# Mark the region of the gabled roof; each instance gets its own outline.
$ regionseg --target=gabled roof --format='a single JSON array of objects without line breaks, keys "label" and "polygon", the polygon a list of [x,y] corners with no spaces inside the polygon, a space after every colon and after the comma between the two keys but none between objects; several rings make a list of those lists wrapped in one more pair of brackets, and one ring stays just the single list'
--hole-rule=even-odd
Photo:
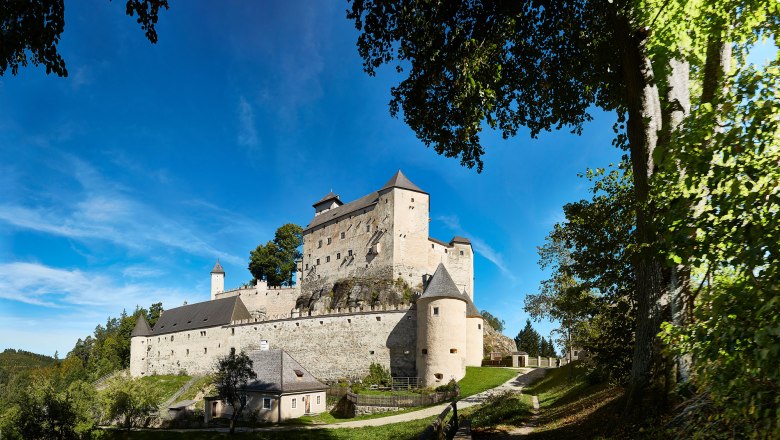
[{"label": "gabled roof", "polygon": [[419,299],[422,300],[427,299],[450,298],[456,299],[468,302],[468,298],[461,294],[446,268],[440,263],[425,289],[425,290]]},{"label": "gabled roof", "polygon": [[334,219],[338,218],[371,206],[377,203],[379,195],[377,192],[373,192],[354,201],[329,210],[328,211],[314,217],[314,218],[304,231],[305,232]]},{"label": "gabled roof", "polygon": [[175,332],[230,324],[232,321],[252,318],[239,296],[233,296],[225,298],[186,305],[165,311],[159,318],[149,335],[157,335]]},{"label": "gabled roof", "polygon": [[219,261],[217,261],[214,267],[211,272],[212,273],[220,273],[224,274],[225,273]]},{"label": "gabled roof", "polygon": [[249,391],[269,392],[278,394],[292,392],[323,390],[328,387],[316,379],[310,373],[285,351],[280,349],[257,350],[246,353],[253,362],[253,369],[257,375],[256,379],[246,385],[245,389]]},{"label": "gabled roof", "polygon": [[152,329],[143,315],[139,315],[134,328],[131,334],[131,337],[140,336],[147,336],[152,333]]},{"label": "gabled roof", "polygon": [[403,174],[401,170],[398,170],[396,174],[378,191],[381,192],[387,189],[392,188],[398,188],[405,189],[422,193],[427,194],[426,192],[422,190],[414,184]]},{"label": "gabled roof", "polygon": [[339,199],[339,195],[336,194],[331,191],[330,192],[323,197],[323,198],[316,202],[311,206],[316,207],[319,205],[334,199],[338,202],[339,205],[343,205],[343,202]]}]

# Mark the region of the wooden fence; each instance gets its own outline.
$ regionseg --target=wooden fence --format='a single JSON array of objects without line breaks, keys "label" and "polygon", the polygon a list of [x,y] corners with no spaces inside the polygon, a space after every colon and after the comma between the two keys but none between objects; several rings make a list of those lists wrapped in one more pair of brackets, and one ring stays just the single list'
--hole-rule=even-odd
[{"label": "wooden fence", "polygon": [[[438,440],[451,439],[457,431],[459,425],[457,409],[457,398],[451,404],[447,406],[433,422],[426,429],[419,437],[420,440]],[[452,415],[448,421],[445,421],[450,411],[452,411]]]},{"label": "wooden fence", "polygon": [[349,392],[345,394],[348,400],[358,406],[395,407],[407,407],[426,406],[436,404],[457,397],[458,391],[449,391],[447,392],[437,392],[429,394],[390,395],[360,394]]}]

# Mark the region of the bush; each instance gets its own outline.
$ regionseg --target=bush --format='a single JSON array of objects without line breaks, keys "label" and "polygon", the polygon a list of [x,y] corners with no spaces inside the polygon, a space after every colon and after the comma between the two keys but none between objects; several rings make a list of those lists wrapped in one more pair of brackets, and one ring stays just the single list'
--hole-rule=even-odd
[{"label": "bush", "polygon": [[378,363],[372,363],[369,368],[369,375],[364,378],[363,383],[366,385],[375,385],[380,386],[387,387],[391,386],[392,382],[392,378],[388,369]]}]

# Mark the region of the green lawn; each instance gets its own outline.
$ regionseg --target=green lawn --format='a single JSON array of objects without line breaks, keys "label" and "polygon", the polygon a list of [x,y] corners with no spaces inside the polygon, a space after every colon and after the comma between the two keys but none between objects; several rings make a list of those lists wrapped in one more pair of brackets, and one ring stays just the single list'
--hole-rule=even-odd
[{"label": "green lawn", "polygon": [[466,367],[466,376],[458,382],[460,387],[461,397],[467,397],[500,385],[519,374],[518,370],[514,369],[495,367]]},{"label": "green lawn", "polygon": [[169,398],[191,378],[190,376],[182,375],[157,375],[151,376],[142,377],[141,380],[152,385],[156,393],[158,405],[164,402]]},{"label": "green lawn", "polygon": [[180,396],[179,400],[189,400],[194,399],[198,392],[204,389],[212,384],[214,378],[209,375],[208,376],[204,376],[196,380],[193,384],[185,393]]}]

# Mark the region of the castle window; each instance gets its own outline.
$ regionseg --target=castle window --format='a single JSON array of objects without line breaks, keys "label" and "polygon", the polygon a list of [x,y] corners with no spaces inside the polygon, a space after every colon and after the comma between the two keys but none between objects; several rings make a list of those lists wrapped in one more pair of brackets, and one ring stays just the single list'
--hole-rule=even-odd
[{"label": "castle window", "polygon": [[235,356],[236,351],[234,347],[232,347],[231,346],[230,351],[231,356]]},{"label": "castle window", "polygon": [[371,225],[369,224],[367,225],[366,226],[366,232],[370,232],[371,230]]},{"label": "castle window", "polygon": [[414,202],[415,201],[414,198],[411,198],[411,202]]},{"label": "castle window", "polygon": [[188,357],[189,353],[189,349],[186,349],[186,354]]},{"label": "castle window", "polygon": [[445,248],[445,253],[448,253],[448,249]]},{"label": "castle window", "polygon": [[174,335],[171,335],[171,341],[175,340],[174,339]]},{"label": "castle window", "polygon": [[326,256],[326,262],[330,262],[330,256]]},{"label": "castle window", "polygon": [[327,239],[327,243],[329,246],[332,242],[332,239],[333,238],[329,237]]},{"label": "castle window", "polygon": [[201,331],[200,334],[202,336],[206,336],[206,331]]},{"label": "castle window", "polygon": [[370,355],[374,355],[375,352],[372,350],[370,351],[369,352]]},{"label": "castle window", "polygon": [[438,316],[439,314],[439,307],[433,307],[432,310],[432,315],[434,316]]},{"label": "castle window", "polygon": [[204,347],[204,354],[207,354],[207,349],[208,348]]},{"label": "castle window", "polygon": [[439,373],[437,373],[433,375],[435,376],[435,377],[437,381],[438,381],[442,380],[443,376],[443,374]]},{"label": "castle window", "polygon": [[342,239],[346,238],[345,237],[345,232],[341,232],[340,237]]},{"label": "castle window", "polygon": [[160,354],[160,351],[158,351],[157,355],[159,358]]},{"label": "castle window", "polygon": [[235,328],[231,328],[231,335],[235,335]]},{"label": "castle window", "polygon": [[464,251],[462,249],[460,252],[461,257],[462,256],[464,255]]},{"label": "castle window", "polygon": [[175,355],[174,354],[174,350],[171,350],[171,356]]},{"label": "castle window", "polygon": [[305,266],[305,270],[308,270],[309,269],[309,265],[308,262]]},{"label": "castle window", "polygon": [[271,398],[263,398],[263,409],[271,409]]},{"label": "castle window", "polygon": [[481,331],[482,328],[481,324],[478,323],[478,329],[480,329]]},{"label": "castle window", "polygon": [[434,244],[431,244],[431,248],[433,249],[435,247]]},{"label": "castle window", "polygon": [[319,395],[317,396],[316,397],[316,403],[317,405],[321,404],[321,396]]},{"label": "castle window", "polygon": [[456,354],[458,352],[457,348],[451,348],[450,351],[451,354]]},{"label": "castle window", "polygon": [[352,256],[353,254],[352,255],[352,250],[350,250],[352,249],[348,250],[348,256]]},{"label": "castle window", "polygon": [[427,349],[422,349],[421,351],[422,355],[427,355],[428,353]]},{"label": "castle window", "polygon": [[321,248],[322,246],[322,240],[319,240],[318,243],[318,248]]},{"label": "castle window", "polygon": [[320,259],[318,259],[320,258],[316,259],[316,264],[319,265],[320,263]]},{"label": "castle window", "polygon": [[295,398],[293,398],[291,403],[291,407],[294,408],[298,407],[297,406],[297,399]]},{"label": "castle window", "polygon": [[377,321],[381,321],[381,317],[379,316],[377,316],[376,319]]},{"label": "castle window", "polygon": [[341,259],[341,254],[339,253],[337,253],[336,258],[337,260]]}]

